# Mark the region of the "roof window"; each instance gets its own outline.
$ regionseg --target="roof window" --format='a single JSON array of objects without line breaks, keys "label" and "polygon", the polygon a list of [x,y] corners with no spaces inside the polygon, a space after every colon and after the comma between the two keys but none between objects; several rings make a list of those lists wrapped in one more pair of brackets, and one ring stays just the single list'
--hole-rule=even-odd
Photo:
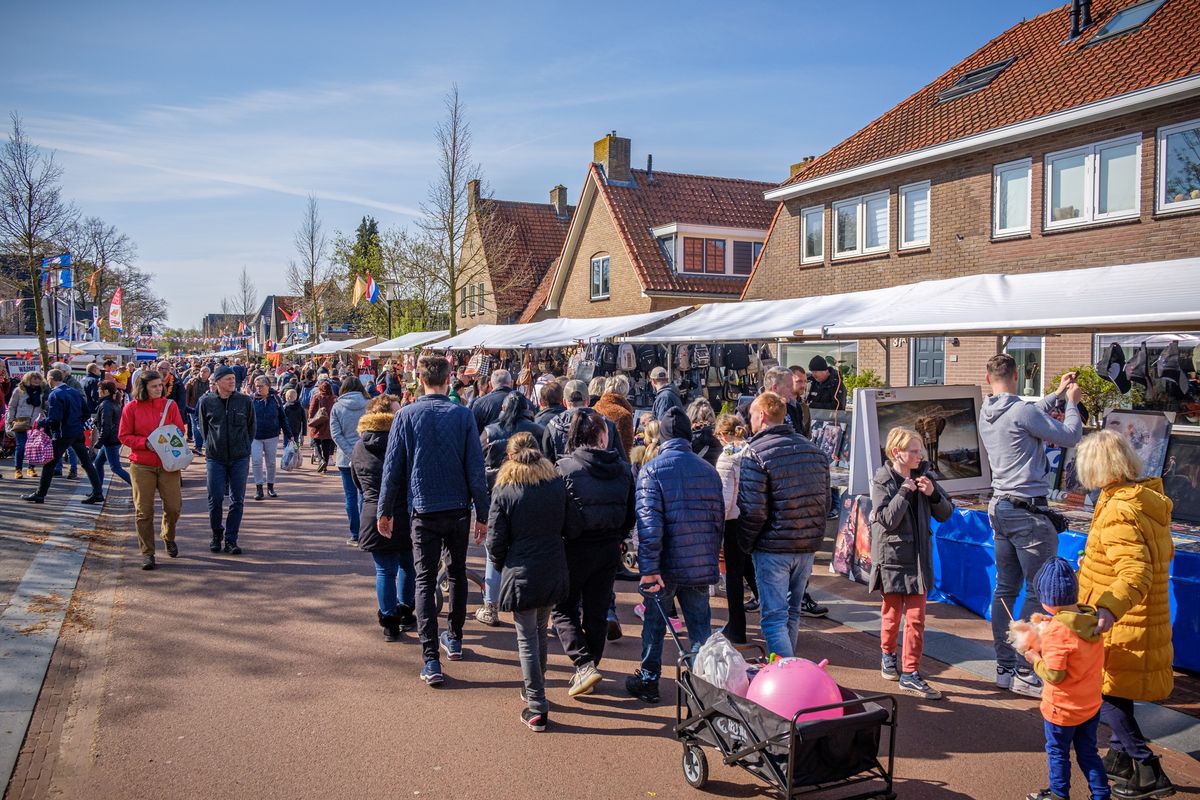
[{"label": "roof window", "polygon": [[[1007,59],[993,63],[971,71],[964,75],[950,87],[938,93],[937,98],[938,103],[947,102],[978,91],[986,87],[1016,60],[1016,55]],[[1157,0],[1160,4],[1164,0]]]},{"label": "roof window", "polygon": [[1088,43],[1088,46],[1140,29],[1167,0],[1145,0],[1120,10],[1097,31]]}]

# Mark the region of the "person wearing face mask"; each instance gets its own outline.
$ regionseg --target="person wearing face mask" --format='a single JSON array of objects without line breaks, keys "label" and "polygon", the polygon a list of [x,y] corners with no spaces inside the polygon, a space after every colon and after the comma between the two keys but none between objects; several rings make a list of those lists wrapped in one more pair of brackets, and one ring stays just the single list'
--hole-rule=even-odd
[{"label": "person wearing face mask", "polygon": [[[919,670],[925,624],[926,596],[933,583],[931,517],[945,523],[953,513],[953,504],[928,473],[922,440],[917,431],[897,426],[888,433],[885,449],[889,459],[874,475],[871,487],[872,509],[872,569],[868,590],[882,593],[881,632],[881,673],[886,680],[898,680],[902,691],[927,699],[939,699],[943,696],[920,676]],[[903,666],[898,663],[896,645],[902,617],[904,621]]]}]

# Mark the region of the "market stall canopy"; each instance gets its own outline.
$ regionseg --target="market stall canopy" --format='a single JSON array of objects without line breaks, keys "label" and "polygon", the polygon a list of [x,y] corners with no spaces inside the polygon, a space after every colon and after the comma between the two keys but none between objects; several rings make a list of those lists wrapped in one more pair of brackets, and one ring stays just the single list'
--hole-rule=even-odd
[{"label": "market stall canopy", "polygon": [[296,352],[307,355],[324,355],[347,351],[358,351],[378,342],[380,337],[374,336],[365,338],[334,341],[326,341]]},{"label": "market stall canopy", "polygon": [[246,354],[246,348],[243,348],[229,350],[215,351],[198,355],[192,357],[197,358],[220,358],[241,356]]},{"label": "market stall canopy", "polygon": [[580,342],[595,342],[608,340],[646,328],[691,311],[690,306],[640,314],[586,319],[572,318],[554,318],[532,323],[509,325],[480,325],[438,344],[438,349],[470,350],[479,347],[491,349],[551,348],[571,346]]},{"label": "market stall canopy", "polygon": [[399,353],[418,348],[445,338],[449,335],[449,330],[413,332],[365,348],[363,352],[378,354]]},{"label": "market stall canopy", "polygon": [[[39,350],[39,343],[37,337],[0,337],[0,354],[10,354],[32,352],[36,354]],[[84,353],[77,344],[58,339],[57,350],[61,355],[75,355]],[[47,345],[52,357],[56,349],[55,339],[47,339]]]},{"label": "market stall canopy", "polygon": [[85,354],[96,355],[103,355],[127,357],[134,355],[135,348],[121,345],[113,342],[93,341],[75,343],[75,347]]},{"label": "market stall canopy", "polygon": [[277,355],[289,353],[297,351],[303,348],[312,347],[311,343],[307,342],[301,342],[269,352],[268,355]]},{"label": "market stall canopy", "polygon": [[793,333],[797,337],[822,337],[831,339],[953,335],[1039,335],[1072,332],[1178,331],[1200,328],[1200,257],[1174,260],[1072,270],[1019,274],[983,274],[903,285],[887,291],[896,292],[884,303],[873,302],[863,292],[840,296],[849,299],[842,314],[826,313],[815,324],[797,325]]}]

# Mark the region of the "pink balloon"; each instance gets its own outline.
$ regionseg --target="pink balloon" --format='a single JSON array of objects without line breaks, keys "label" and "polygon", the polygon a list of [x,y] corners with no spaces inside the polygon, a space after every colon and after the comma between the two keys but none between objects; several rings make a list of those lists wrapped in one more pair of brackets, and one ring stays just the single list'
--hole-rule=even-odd
[{"label": "pink balloon", "polygon": [[[843,702],[841,690],[825,670],[827,659],[818,664],[803,658],[785,658],[772,663],[760,671],[751,683],[746,698],[789,720],[798,710]],[[799,721],[836,718],[844,715],[841,707],[800,715]]]}]

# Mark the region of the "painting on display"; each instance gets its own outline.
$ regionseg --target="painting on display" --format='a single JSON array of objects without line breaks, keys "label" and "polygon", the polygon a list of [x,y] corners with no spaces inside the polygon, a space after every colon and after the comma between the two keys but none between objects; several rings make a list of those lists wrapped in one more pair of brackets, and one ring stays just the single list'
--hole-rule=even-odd
[{"label": "painting on display", "polygon": [[811,409],[810,414],[811,426],[814,431],[820,423],[836,423],[842,426],[841,442],[837,451],[835,462],[839,467],[849,468],[853,422],[853,412],[845,410]]},{"label": "painting on display", "polygon": [[1146,467],[1141,477],[1156,477],[1162,475],[1167,453],[1171,430],[1171,422],[1163,412],[1147,411],[1113,410],[1105,418],[1103,427],[1107,430],[1114,430],[1128,440]]},{"label": "painting on display", "polygon": [[821,421],[813,421],[811,439],[825,454],[833,462],[837,460],[845,430],[845,425],[841,423]]},{"label": "painting on display", "polygon": [[[1056,482],[1057,492],[1053,497],[1086,510],[1092,509],[1099,494],[1098,490],[1090,491],[1080,483],[1076,468],[1078,446],[1062,448]],[[1086,437],[1096,429],[1085,428],[1082,434]]]},{"label": "painting on display", "polygon": [[1170,435],[1162,476],[1166,493],[1173,502],[1173,519],[1183,522],[1200,523],[1200,431],[1183,431],[1177,430]]},{"label": "painting on display", "polygon": [[864,585],[868,583],[871,570],[871,542],[869,518],[872,506],[869,495],[851,495],[843,492],[839,509],[839,520],[831,566],[832,571]]},{"label": "painting on display", "polygon": [[1048,491],[1055,491],[1058,487],[1058,479],[1062,465],[1062,461],[1065,448],[1053,446],[1046,446],[1045,451],[1047,462],[1047,487]]}]

